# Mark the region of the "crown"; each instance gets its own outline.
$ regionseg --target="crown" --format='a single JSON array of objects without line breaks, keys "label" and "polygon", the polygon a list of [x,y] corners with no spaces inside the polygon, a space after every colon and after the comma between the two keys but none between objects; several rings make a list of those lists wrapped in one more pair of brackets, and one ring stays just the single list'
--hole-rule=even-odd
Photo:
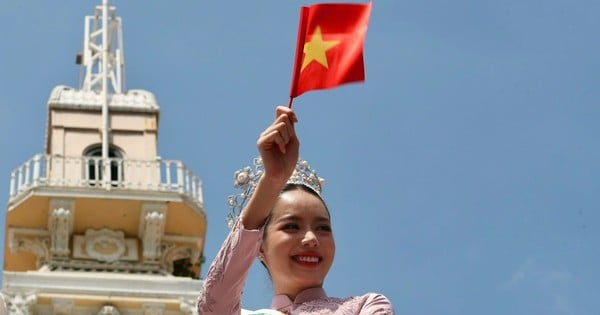
[{"label": "crown", "polygon": [[[227,222],[230,229],[232,229],[242,210],[252,195],[260,178],[264,172],[264,166],[261,158],[256,158],[253,160],[254,168],[248,166],[234,172],[234,188],[240,189],[242,192],[238,194],[229,196],[228,199],[229,212],[227,216]],[[325,182],[323,178],[317,176],[316,172],[312,170],[308,162],[299,158],[295,169],[286,184],[299,184],[308,187],[319,195]]]}]

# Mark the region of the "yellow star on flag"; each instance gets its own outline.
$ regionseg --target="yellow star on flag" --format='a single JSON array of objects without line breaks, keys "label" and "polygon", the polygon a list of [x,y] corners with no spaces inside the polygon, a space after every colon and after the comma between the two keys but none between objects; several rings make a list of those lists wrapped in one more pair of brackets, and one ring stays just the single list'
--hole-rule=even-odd
[{"label": "yellow star on flag", "polygon": [[322,37],[321,30],[320,26],[317,26],[313,34],[310,42],[306,42],[303,47],[304,57],[303,63],[301,69],[302,72],[313,60],[324,66],[326,68],[328,68],[328,63],[326,55],[326,51],[339,44],[341,40],[324,41]]}]

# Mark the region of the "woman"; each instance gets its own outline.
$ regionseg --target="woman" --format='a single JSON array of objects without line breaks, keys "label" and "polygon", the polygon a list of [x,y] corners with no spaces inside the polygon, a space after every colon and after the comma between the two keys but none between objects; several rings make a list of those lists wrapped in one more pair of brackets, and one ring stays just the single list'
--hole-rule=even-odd
[{"label": "woman", "polygon": [[262,159],[262,173],[248,202],[233,226],[232,230],[210,268],[198,301],[199,314],[241,314],[241,294],[250,267],[257,256],[270,273],[275,295],[270,309],[286,314],[394,314],[391,304],[385,296],[373,293],[343,299],[328,297],[322,288],[324,279],[333,262],[335,251],[335,246],[328,209],[320,196],[320,183],[305,177],[291,180],[298,163],[299,142],[295,132],[296,115],[290,108],[277,107],[275,121],[262,132],[257,142],[257,146]]}]

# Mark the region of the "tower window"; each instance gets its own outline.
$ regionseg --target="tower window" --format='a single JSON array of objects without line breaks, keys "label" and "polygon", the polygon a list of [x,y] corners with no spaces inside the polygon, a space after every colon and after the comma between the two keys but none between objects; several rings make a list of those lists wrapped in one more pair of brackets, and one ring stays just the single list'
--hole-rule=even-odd
[{"label": "tower window", "polygon": [[[88,181],[90,185],[94,185],[98,184],[102,181],[103,177],[102,146],[94,146],[85,152],[84,156],[85,158],[85,177]],[[108,170],[110,173],[111,186],[117,186],[123,179],[123,170],[122,155],[121,151],[111,146],[108,151],[108,155],[110,162],[110,166]]]}]

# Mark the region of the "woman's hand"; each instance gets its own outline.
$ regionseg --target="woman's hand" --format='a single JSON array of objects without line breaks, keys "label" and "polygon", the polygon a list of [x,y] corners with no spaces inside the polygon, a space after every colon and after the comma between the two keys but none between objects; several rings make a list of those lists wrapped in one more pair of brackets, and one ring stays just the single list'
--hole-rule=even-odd
[{"label": "woman's hand", "polygon": [[263,131],[257,141],[257,147],[259,151],[263,162],[264,172],[256,187],[248,203],[241,213],[243,224],[246,229],[256,229],[263,225],[271,210],[275,204],[281,191],[292,174],[297,164],[299,149],[299,142],[295,132],[294,125],[297,121],[295,113],[287,107],[279,106],[276,110],[275,121]]},{"label": "woman's hand", "polygon": [[295,169],[298,158],[299,146],[299,141],[296,135],[294,124],[298,121],[296,116],[292,109],[280,105],[276,109],[275,121],[263,131],[257,141],[257,147],[263,160],[263,164],[265,169],[264,178],[273,184],[283,187]]}]

